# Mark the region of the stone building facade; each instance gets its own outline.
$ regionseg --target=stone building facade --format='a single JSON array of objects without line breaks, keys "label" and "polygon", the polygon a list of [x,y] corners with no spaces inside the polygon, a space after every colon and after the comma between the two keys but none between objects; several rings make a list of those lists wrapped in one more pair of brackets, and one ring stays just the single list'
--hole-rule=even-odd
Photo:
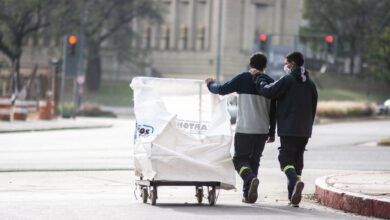
[{"label": "stone building facade", "polygon": [[271,34],[277,34],[272,40],[272,44],[292,44],[292,38],[277,37],[281,35],[298,33],[302,15],[302,0],[161,0],[167,12],[163,24],[150,26],[137,21],[134,25],[136,30],[143,33],[143,46],[150,47],[153,52],[150,61],[151,65],[165,76],[185,78],[197,78],[201,79],[209,75],[215,75],[216,69],[219,15],[221,17],[221,79],[227,78],[245,69],[248,63],[248,56],[256,50],[260,33]]},{"label": "stone building facade", "polygon": [[[229,78],[234,74],[241,72],[247,67],[249,55],[256,50],[259,33],[272,34],[297,34],[301,23],[302,11],[302,0],[159,0],[164,7],[164,20],[160,23],[149,23],[144,20],[135,20],[131,25],[140,38],[133,43],[151,51],[145,62],[150,67],[166,77],[203,79],[207,76],[214,76],[216,72],[216,63],[218,43],[219,17],[221,15],[221,42],[220,46],[221,81]],[[27,44],[22,59],[22,72],[28,73],[35,63],[39,64],[40,70],[48,68],[48,60],[52,57],[61,57],[61,41],[48,41],[44,39],[31,39]],[[150,75],[148,70],[136,68],[119,63],[115,56],[108,47],[103,53],[103,77],[107,79],[128,80],[137,75]],[[280,38],[276,36],[272,38],[272,44],[291,44],[291,38]]]}]

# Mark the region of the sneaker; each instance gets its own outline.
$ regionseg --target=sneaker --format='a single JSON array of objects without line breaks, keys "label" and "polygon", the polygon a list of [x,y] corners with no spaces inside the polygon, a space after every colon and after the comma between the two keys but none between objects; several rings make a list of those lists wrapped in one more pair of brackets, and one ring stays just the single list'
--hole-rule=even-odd
[{"label": "sneaker", "polygon": [[243,197],[242,200],[243,203],[250,203],[247,197]]},{"label": "sneaker", "polygon": [[259,179],[256,177],[255,177],[251,180],[249,189],[248,194],[248,202],[251,203],[255,203],[258,197],[257,188],[258,190],[259,183]]},{"label": "sneaker", "polygon": [[292,204],[291,201],[288,205],[292,207],[299,208],[299,204]]},{"label": "sneaker", "polygon": [[301,201],[302,197],[302,192],[304,187],[304,183],[301,181],[297,181],[297,183],[295,184],[291,199],[291,203],[294,208],[294,205],[298,205]]}]

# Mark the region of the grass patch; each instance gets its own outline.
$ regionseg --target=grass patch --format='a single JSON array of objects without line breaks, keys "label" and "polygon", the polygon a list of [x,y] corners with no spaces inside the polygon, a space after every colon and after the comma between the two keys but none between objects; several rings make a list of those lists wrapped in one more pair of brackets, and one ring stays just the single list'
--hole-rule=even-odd
[{"label": "grass patch", "polygon": [[381,98],[369,98],[365,95],[358,92],[339,88],[322,88],[318,89],[319,100],[326,101],[334,100],[341,101],[345,101],[347,100],[352,101],[369,100],[371,101],[372,99],[376,100]]},{"label": "grass patch", "polygon": [[317,85],[317,87],[320,101],[362,101],[371,102],[382,103],[390,97],[390,85],[377,81],[367,81],[367,79],[354,76],[342,75],[326,75],[326,74],[314,79]]},{"label": "grass patch", "polygon": [[372,116],[376,112],[376,108],[374,104],[372,103],[367,102],[347,101],[322,101],[318,103],[317,110],[317,114],[319,117],[334,118],[357,117],[363,117]]},{"label": "grass patch", "polygon": [[[315,79],[317,86],[319,97],[319,101],[348,101],[371,102],[382,103],[390,97],[390,86],[383,83],[373,81],[367,87],[367,79],[343,75],[335,75],[325,74]],[[133,106],[133,92],[129,85],[129,81],[123,81],[103,80],[99,91],[93,92],[87,91],[85,88],[85,93],[83,98],[83,102],[95,103],[100,105],[122,107]],[[350,113],[355,114],[361,114],[359,113]]]},{"label": "grass patch", "polygon": [[113,81],[103,80],[101,86],[101,88],[97,91],[92,92],[86,90],[83,98],[83,102],[96,103],[100,105],[111,106],[121,106],[125,107],[129,106],[133,106],[133,91],[129,86],[129,82],[125,81]]},{"label": "grass patch", "polygon": [[379,143],[378,141],[378,145],[383,146],[390,146],[390,137],[388,138],[382,139]]}]

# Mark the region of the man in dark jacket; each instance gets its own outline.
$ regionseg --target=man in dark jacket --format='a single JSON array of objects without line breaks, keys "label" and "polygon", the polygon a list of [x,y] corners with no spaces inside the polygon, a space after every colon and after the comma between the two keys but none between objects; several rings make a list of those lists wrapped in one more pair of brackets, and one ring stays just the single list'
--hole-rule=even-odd
[{"label": "man in dark jacket", "polygon": [[292,52],[286,56],[284,69],[287,74],[274,83],[268,83],[268,76],[262,74],[255,70],[250,69],[259,94],[271,99],[276,99],[277,105],[277,111],[276,116],[278,131],[280,138],[281,145],[278,157],[282,171],[285,173],[288,179],[288,196],[291,206],[298,207],[301,200],[302,192],[305,184],[301,181],[301,177],[303,166],[303,157],[306,145],[312,133],[312,128],[315,117],[318,97],[316,87],[314,83],[309,77],[308,72],[303,68],[304,60],[303,55],[299,52]]},{"label": "man in dark jacket", "polygon": [[[234,138],[234,152],[233,161],[236,171],[240,175],[244,182],[243,187],[243,202],[248,203],[255,203],[258,196],[257,190],[259,181],[257,177],[260,159],[266,141],[270,142],[274,141],[276,121],[275,118],[275,102],[262,96],[257,93],[251,74],[248,72],[243,72],[235,77],[230,81],[224,84],[217,84],[213,78],[207,78],[206,81],[209,91],[215,94],[224,95],[229,94],[234,92],[238,93],[238,109],[235,135]],[[266,69],[267,57],[260,53],[254,53],[250,59],[250,67],[262,72]],[[271,78],[269,82],[273,82]]]}]

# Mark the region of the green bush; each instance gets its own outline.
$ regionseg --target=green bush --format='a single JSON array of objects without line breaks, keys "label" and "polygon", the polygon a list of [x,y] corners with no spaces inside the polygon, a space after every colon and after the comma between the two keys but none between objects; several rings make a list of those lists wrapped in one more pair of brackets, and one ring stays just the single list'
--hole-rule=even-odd
[{"label": "green bush", "polygon": [[94,117],[108,117],[113,118],[117,117],[114,113],[107,111],[103,111],[98,104],[92,103],[84,103],[80,108],[77,114],[77,115],[81,116]]},{"label": "green bush", "polygon": [[383,146],[390,146],[390,137],[388,138],[382,139],[378,144],[378,145]]},{"label": "green bush", "polygon": [[[76,108],[74,104],[75,103],[69,102],[64,102],[63,107],[63,112],[71,112],[69,113],[75,112]],[[58,107],[61,108],[61,106]],[[60,108],[59,110],[61,110]]]}]

